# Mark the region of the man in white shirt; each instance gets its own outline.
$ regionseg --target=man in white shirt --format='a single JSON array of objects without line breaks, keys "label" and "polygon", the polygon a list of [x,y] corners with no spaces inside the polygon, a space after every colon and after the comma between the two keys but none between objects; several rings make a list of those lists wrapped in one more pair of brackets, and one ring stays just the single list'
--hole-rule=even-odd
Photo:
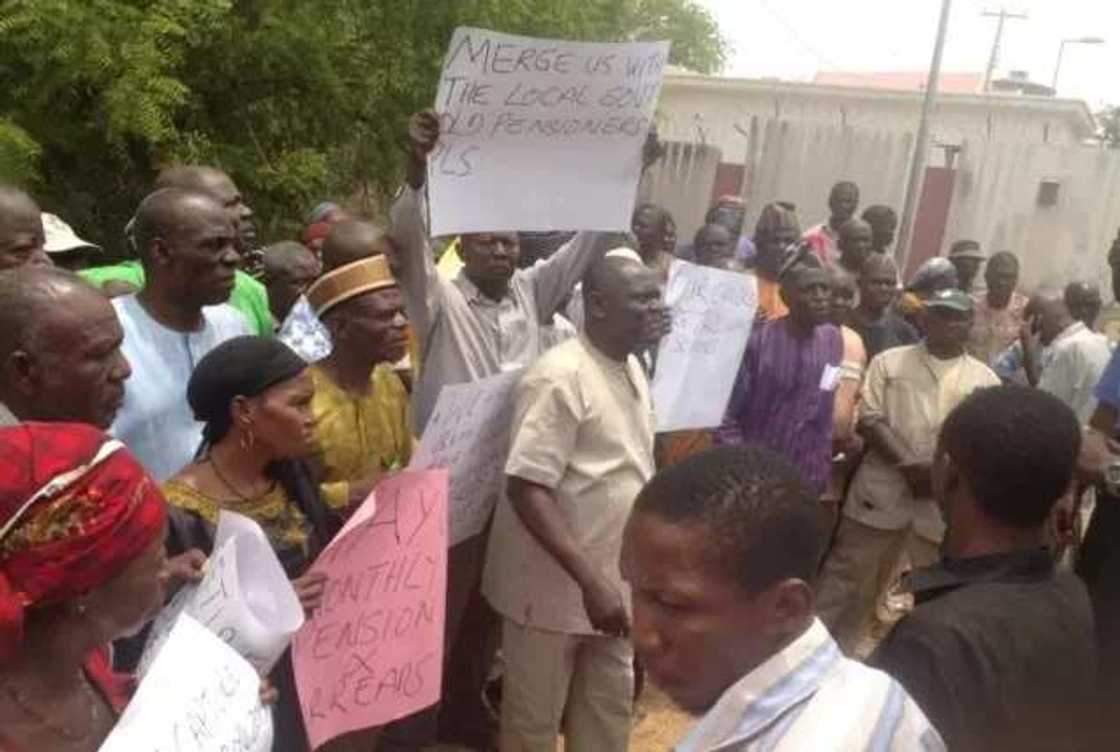
[{"label": "man in white shirt", "polygon": [[896,750],[945,750],[939,735],[900,684],[883,673],[846,658],[814,612],[813,581],[829,535],[816,498],[786,459],[761,446],[720,447],[694,456],[660,472],[639,494],[625,531],[621,570],[633,593],[633,646],[649,675],[681,708],[702,718],[675,748],[679,752],[710,752]]},{"label": "man in white shirt", "polygon": [[1094,332],[1072,314],[1063,292],[1049,291],[1032,297],[1032,305],[1039,318],[1041,344],[1048,349],[1048,356],[1043,362],[1037,385],[1041,389],[1057,397],[1074,411],[1082,425],[1087,425],[1096,407],[1094,391],[1111,356],[1111,349],[1106,335]]},{"label": "man in white shirt", "polygon": [[218,344],[233,337],[252,333],[245,318],[227,303],[240,257],[236,249],[237,229],[227,210],[207,196],[176,189],[161,189],[146,197],[137,210],[134,235],[145,273],[145,287],[135,294],[114,298],[112,302],[124,332],[123,353],[132,368],[132,376],[126,383],[124,404],[110,431],[125,443],[157,481],[166,480],[192,460],[201,440],[201,423],[196,421],[186,400],[186,386],[196,363]]},{"label": "man in white shirt", "polygon": [[510,453],[506,468],[509,492],[496,511],[483,581],[483,593],[504,619],[502,643],[505,666],[500,741],[502,752],[553,752],[562,727],[568,749],[625,752],[632,719],[632,652],[626,637],[629,625],[628,596],[618,570],[622,532],[634,498],[654,471],[654,420],[647,378],[635,354],[657,343],[666,332],[666,312],[655,273],[637,261],[614,257],[601,260],[586,276],[583,289],[587,319],[584,334],[549,351],[527,371],[517,389]]}]

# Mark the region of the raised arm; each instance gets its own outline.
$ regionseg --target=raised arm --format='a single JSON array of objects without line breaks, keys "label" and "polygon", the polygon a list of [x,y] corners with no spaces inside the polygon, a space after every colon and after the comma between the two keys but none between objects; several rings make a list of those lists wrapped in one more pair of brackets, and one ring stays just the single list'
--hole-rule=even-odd
[{"label": "raised arm", "polygon": [[426,111],[414,115],[410,120],[406,182],[390,209],[390,235],[398,257],[394,273],[400,283],[409,318],[423,341],[438,310],[440,277],[433,258],[426,220],[426,204],[424,196],[428,156],[439,140],[439,118],[434,112]]},{"label": "raised arm", "polygon": [[537,314],[541,322],[547,322],[558,309],[563,301],[583,277],[587,270],[611,248],[616,233],[580,232],[548,258],[522,273],[533,283],[538,308]]}]

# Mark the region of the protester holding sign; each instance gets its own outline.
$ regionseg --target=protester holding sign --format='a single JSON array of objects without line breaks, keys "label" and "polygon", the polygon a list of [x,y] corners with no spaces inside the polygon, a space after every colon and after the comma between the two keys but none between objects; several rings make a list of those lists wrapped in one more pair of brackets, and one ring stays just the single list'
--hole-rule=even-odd
[{"label": "protester holding sign", "polygon": [[160,489],[123,446],[89,425],[29,423],[0,430],[0,454],[5,458],[0,473],[0,748],[6,752],[94,752],[111,730],[133,691],[130,677],[112,673],[108,643],[136,630],[157,612],[162,602],[163,534],[166,514]]},{"label": "protester holding sign", "polygon": [[[310,407],[314,389],[306,362],[278,340],[245,336],[221,344],[199,362],[188,385],[187,398],[196,417],[204,423],[205,450],[201,459],[183,469],[163,487],[171,510],[171,538],[173,548],[195,547],[210,555],[221,510],[230,509],[259,523],[293,584],[305,612],[312,613],[318,606],[326,586],[325,576],[305,571],[338,526],[333,526],[305,460],[314,450],[314,416]],[[288,657],[284,657],[271,675],[282,696],[276,718],[276,750],[307,749]]]},{"label": "protester holding sign", "polygon": [[[433,111],[414,115],[410,125],[410,160],[407,184],[392,208],[392,236],[398,247],[400,283],[408,316],[421,343],[420,377],[413,396],[413,420],[417,433],[422,432],[432,414],[440,390],[446,385],[466,383],[532,364],[548,346],[545,330],[555,313],[587,268],[609,248],[610,237],[582,231],[546,260],[528,269],[517,270],[519,247],[515,232],[464,233],[460,247],[465,267],[453,281],[442,278],[435,267],[424,219],[423,194],[429,155],[441,138],[441,121]],[[447,625],[451,664],[463,663],[449,677],[472,686],[449,689],[445,696],[463,697],[463,704],[442,708],[449,721],[440,725],[470,734],[474,741],[485,743],[486,730],[477,728],[487,714],[480,697],[493,654],[494,617],[478,593],[487,536],[477,535],[452,548],[450,552]],[[460,633],[460,626],[469,609],[471,620]]]},{"label": "protester holding sign", "polygon": [[509,460],[509,498],[498,503],[484,578],[484,593],[504,618],[502,644],[505,668],[500,745],[503,752],[554,750],[562,727],[569,750],[625,751],[632,719],[633,653],[626,637],[629,627],[629,590],[623,585],[618,567],[622,533],[634,498],[654,473],[652,401],[648,381],[636,354],[655,345],[666,334],[668,320],[655,273],[637,261],[612,256],[597,263],[584,280],[585,335],[553,348],[529,369],[518,387]]}]

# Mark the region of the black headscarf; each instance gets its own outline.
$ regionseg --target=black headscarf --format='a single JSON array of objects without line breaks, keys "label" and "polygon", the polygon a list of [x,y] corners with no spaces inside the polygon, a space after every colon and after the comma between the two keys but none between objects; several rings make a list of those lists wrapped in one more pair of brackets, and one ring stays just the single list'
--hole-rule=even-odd
[{"label": "black headscarf", "polygon": [[[284,343],[276,339],[251,336],[241,336],[224,342],[211,351],[197,364],[188,384],[187,399],[197,419],[205,424],[199,455],[204,455],[208,448],[223,439],[232,427],[231,406],[236,396],[253,397],[284,381],[296,377],[308,367],[307,363]],[[339,527],[321,502],[315,477],[307,463],[301,459],[282,459],[270,463],[266,472],[284,488],[289,498],[302,510],[314,529],[311,548],[316,553]],[[286,565],[293,577],[299,572]]]},{"label": "black headscarf", "polygon": [[206,444],[213,445],[224,438],[232,426],[231,405],[237,396],[255,397],[277,384],[295,377],[304,371],[308,364],[284,343],[276,339],[242,335],[222,343],[211,351],[197,364],[188,384],[187,399],[197,419],[205,424],[203,434]]}]

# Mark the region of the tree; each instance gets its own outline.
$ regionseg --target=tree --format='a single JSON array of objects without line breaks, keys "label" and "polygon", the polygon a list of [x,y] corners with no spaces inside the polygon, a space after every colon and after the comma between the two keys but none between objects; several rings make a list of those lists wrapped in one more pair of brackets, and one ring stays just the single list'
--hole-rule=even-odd
[{"label": "tree", "polygon": [[1098,125],[1098,139],[1109,149],[1120,149],[1120,106],[1109,106],[1097,114],[1096,118]]},{"label": "tree", "polygon": [[402,136],[409,114],[431,103],[447,42],[455,26],[472,25],[525,34],[589,40],[671,39],[671,62],[705,73],[721,68],[728,48],[711,16],[692,0],[315,0],[6,0],[0,14],[0,140],[0,178],[29,186],[47,209],[57,212],[107,248],[119,248],[120,231],[161,166],[182,161],[223,165],[252,199],[266,237],[292,236],[308,208],[321,198],[360,195],[371,208],[398,182],[403,162]]}]

